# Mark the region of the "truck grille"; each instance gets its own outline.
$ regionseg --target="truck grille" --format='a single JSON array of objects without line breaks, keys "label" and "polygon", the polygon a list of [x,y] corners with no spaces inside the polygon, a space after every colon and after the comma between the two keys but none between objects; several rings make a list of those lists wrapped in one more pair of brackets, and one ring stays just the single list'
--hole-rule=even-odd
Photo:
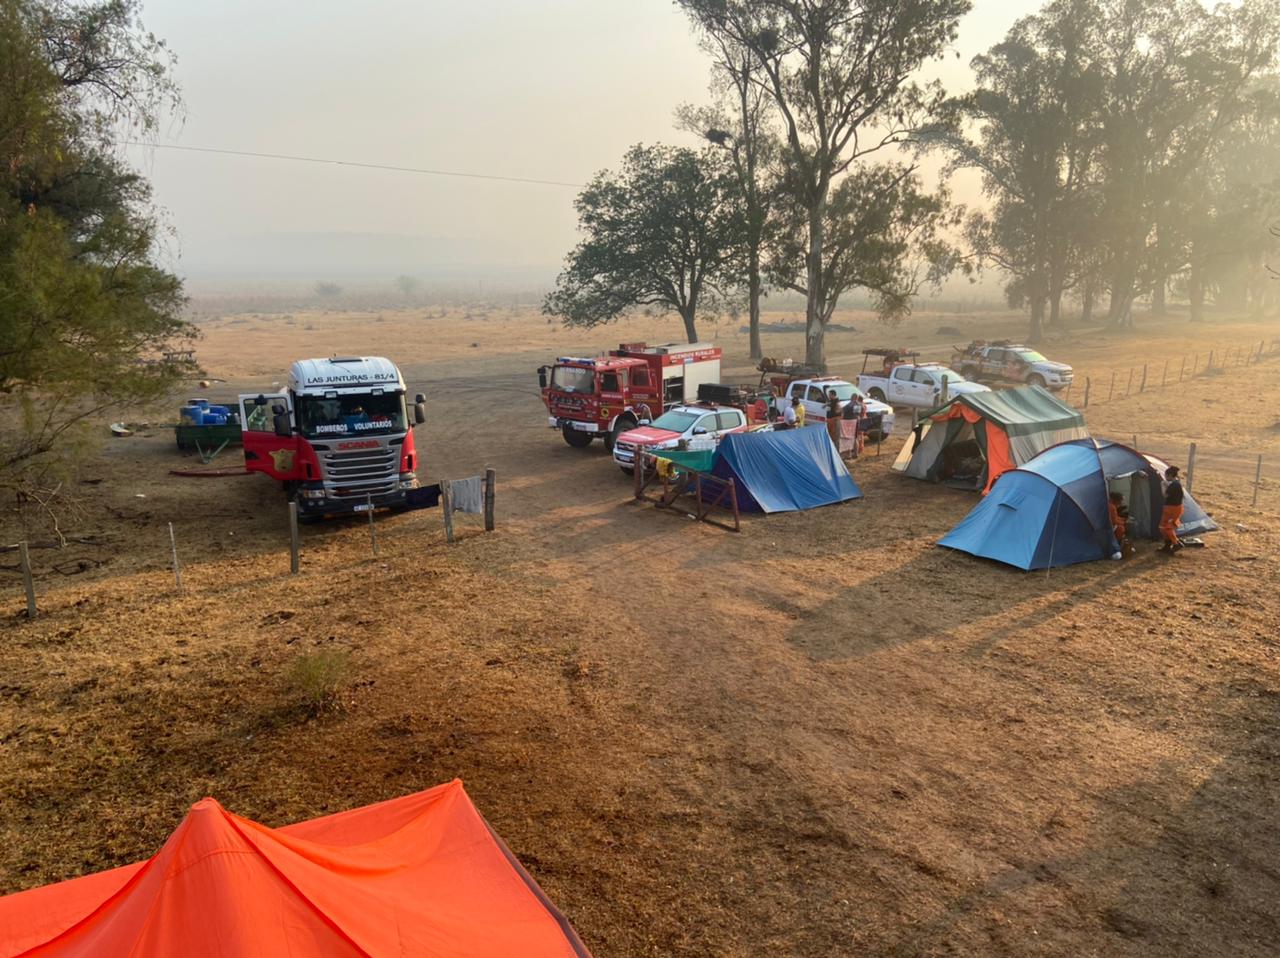
[{"label": "truck grille", "polygon": [[339,499],[362,499],[368,496],[377,496],[394,492],[397,486],[399,475],[399,447],[383,447],[344,452],[326,452],[322,460],[326,489],[331,497]]}]

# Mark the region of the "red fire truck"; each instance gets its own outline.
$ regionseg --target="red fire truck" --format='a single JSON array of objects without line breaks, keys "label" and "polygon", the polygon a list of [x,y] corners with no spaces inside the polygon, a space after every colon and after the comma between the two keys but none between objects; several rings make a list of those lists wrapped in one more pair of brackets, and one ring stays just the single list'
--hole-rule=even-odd
[{"label": "red fire truck", "polygon": [[288,498],[297,502],[301,516],[319,516],[405,505],[408,491],[417,487],[418,460],[409,415],[415,423],[425,422],[425,398],[418,394],[412,407],[406,407],[406,385],[396,365],[380,356],[300,360],[291,365],[287,387],[274,394],[247,394],[239,397],[246,470],[261,472],[281,482]]},{"label": "red fire truck", "polygon": [[602,357],[589,358],[559,357],[554,365],[539,367],[539,381],[550,427],[560,431],[568,445],[586,448],[594,438],[602,438],[609,451],[620,434],[652,420],[673,404],[696,401],[700,384],[719,382],[722,350],[709,344],[662,344],[628,343]]}]

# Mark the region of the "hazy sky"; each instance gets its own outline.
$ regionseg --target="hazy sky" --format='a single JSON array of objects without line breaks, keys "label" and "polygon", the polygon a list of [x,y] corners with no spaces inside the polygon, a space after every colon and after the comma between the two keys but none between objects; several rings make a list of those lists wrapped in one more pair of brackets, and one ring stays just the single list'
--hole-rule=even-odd
[{"label": "hazy sky", "polygon": [[[708,63],[671,0],[472,0],[466,4],[399,0],[283,2],[144,0],[143,22],[174,49],[186,104],[185,122],[167,131],[160,142],[186,146],[290,154],[413,167],[583,182],[595,171],[615,164],[628,146],[639,141],[695,142],[671,127],[677,104],[707,99]],[[157,200],[168,212],[179,271],[191,276],[275,274],[318,279],[344,272],[369,276],[477,274],[484,268],[519,279],[549,279],[576,238],[573,189],[482,181],[172,151],[131,149],[129,154],[152,179]],[[967,83],[969,57],[991,45],[1033,2],[982,0],[962,25],[958,59],[932,68],[958,87]]]}]

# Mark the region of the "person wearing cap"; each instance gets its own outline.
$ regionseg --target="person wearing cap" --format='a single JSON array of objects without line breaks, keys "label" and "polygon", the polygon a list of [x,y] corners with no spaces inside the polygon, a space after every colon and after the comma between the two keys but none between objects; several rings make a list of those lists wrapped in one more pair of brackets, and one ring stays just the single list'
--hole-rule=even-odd
[{"label": "person wearing cap", "polygon": [[1180,469],[1176,466],[1169,466],[1165,473],[1165,487],[1164,504],[1159,528],[1164,539],[1164,544],[1159,551],[1166,554],[1171,554],[1182,549],[1183,545],[1177,535],[1184,509],[1184,492],[1179,477]]}]

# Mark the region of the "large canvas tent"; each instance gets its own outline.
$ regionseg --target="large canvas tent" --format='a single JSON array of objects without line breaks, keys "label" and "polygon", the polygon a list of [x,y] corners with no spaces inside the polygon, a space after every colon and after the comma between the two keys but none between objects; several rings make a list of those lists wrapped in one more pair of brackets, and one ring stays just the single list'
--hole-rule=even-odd
[{"label": "large canvas tent", "polygon": [[731,433],[722,440],[717,450],[711,472],[717,477],[734,480],[740,510],[766,513],[803,510],[860,498],[862,494],[824,428],[809,427],[789,430]]},{"label": "large canvas tent", "polygon": [[590,958],[575,933],[480,815],[458,781],[402,798],[277,829],[230,814],[210,798],[196,804],[158,853],[147,861],[0,898],[0,955],[215,958],[412,955],[421,958],[509,958],[514,955],[544,958]]},{"label": "large canvas tent", "polygon": [[1046,449],[1060,443],[1089,436],[1081,413],[1038,386],[1025,386],[1007,390],[962,394],[929,413],[909,437],[892,468],[914,478],[987,491],[1000,475],[1027,462]]},{"label": "large canvas tent", "polygon": [[[1161,480],[1164,464],[1121,444],[1084,438],[1052,447],[1019,468],[1006,472],[969,514],[938,544],[1028,570],[1050,568],[1109,557],[1119,549],[1109,520],[1108,493],[1121,491],[1129,508],[1135,537],[1156,538],[1163,501]],[[1218,528],[1188,494],[1184,502],[1184,519],[1178,533],[1186,535]]]}]

